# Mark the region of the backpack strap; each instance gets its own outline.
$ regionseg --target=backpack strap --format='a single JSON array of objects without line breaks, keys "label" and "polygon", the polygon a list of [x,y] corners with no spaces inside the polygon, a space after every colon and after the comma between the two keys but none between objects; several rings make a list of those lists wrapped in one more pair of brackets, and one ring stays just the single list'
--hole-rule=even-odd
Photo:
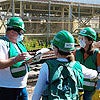
[{"label": "backpack strap", "polygon": [[78,76],[76,76],[78,84],[79,89],[80,88],[83,88],[83,80],[84,76],[82,72],[82,68],[80,64],[80,62],[76,61],[76,62],[73,67],[73,69],[76,69],[76,75]]},{"label": "backpack strap", "polygon": [[65,65],[67,66],[66,67],[70,74],[70,76],[75,82],[75,84],[77,84],[77,80],[76,79],[75,74],[72,68],[74,67],[69,65],[71,64],[69,63]]}]

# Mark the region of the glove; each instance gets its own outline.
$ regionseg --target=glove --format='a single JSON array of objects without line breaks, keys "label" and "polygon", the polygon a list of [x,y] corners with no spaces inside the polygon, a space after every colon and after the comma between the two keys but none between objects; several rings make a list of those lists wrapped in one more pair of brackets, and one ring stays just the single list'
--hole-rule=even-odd
[{"label": "glove", "polygon": [[32,62],[39,62],[42,58],[42,54],[40,54],[42,53],[38,54],[33,58]]},{"label": "glove", "polygon": [[43,48],[39,50],[34,54],[36,55],[32,56],[29,56],[29,59],[22,63],[33,63],[31,62],[35,63],[33,62],[39,62],[41,59],[43,54],[51,50],[47,48]]},{"label": "glove", "polygon": [[22,63],[31,63],[34,62],[32,63],[39,62],[41,60],[42,56],[42,54],[39,54],[31,57]]}]

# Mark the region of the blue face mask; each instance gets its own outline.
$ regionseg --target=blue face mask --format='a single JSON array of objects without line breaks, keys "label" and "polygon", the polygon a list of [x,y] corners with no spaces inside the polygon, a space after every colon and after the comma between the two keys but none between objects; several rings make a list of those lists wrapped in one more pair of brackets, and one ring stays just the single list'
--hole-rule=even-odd
[{"label": "blue face mask", "polygon": [[24,37],[24,35],[22,34],[20,35],[18,35],[17,40],[17,42],[23,41]]},{"label": "blue face mask", "polygon": [[85,41],[81,39],[79,41],[80,47],[84,48],[86,45]]}]

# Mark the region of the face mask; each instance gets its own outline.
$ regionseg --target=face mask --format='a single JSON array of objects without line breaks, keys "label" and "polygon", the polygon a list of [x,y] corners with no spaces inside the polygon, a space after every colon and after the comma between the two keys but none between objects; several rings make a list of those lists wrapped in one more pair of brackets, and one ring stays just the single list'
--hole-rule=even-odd
[{"label": "face mask", "polygon": [[52,43],[51,43],[50,47],[53,51],[54,49],[54,47]]},{"label": "face mask", "polygon": [[80,39],[79,41],[80,47],[84,48],[86,45],[85,41]]},{"label": "face mask", "polygon": [[17,42],[23,41],[24,37],[24,35],[22,34],[20,35],[18,35]]}]

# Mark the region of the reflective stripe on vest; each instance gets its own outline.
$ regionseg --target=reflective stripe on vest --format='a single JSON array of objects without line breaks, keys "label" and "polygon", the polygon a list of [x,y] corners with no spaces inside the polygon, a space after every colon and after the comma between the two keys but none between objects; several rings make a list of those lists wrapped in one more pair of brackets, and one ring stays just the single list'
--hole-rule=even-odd
[{"label": "reflective stripe on vest", "polygon": [[[91,55],[89,55],[85,60],[84,58],[83,54],[84,56],[84,50],[83,52],[80,48],[79,50],[76,50],[76,56],[75,54],[76,60],[77,61],[78,61],[82,64],[84,65],[88,68],[92,69],[97,70],[96,61],[97,61],[96,58],[98,51],[96,50],[93,51],[95,52]],[[91,82],[90,79],[84,79],[84,90],[90,91],[94,91],[95,89],[96,82]],[[79,55],[80,55],[80,56],[79,57]]]},{"label": "reflective stripe on vest", "polygon": [[84,81],[84,85],[89,86],[95,86],[95,82],[90,82]]},{"label": "reflective stripe on vest", "polygon": [[25,70],[26,69],[25,66],[20,67],[11,69],[12,74],[13,73]]}]

